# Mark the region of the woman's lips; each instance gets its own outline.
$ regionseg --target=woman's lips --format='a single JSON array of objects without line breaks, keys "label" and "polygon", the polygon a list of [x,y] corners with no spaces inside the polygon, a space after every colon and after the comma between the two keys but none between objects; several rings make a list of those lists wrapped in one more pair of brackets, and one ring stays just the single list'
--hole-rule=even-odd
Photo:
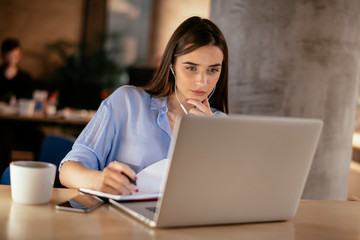
[{"label": "woman's lips", "polygon": [[202,96],[207,93],[205,91],[197,90],[191,90],[192,93],[197,96]]}]

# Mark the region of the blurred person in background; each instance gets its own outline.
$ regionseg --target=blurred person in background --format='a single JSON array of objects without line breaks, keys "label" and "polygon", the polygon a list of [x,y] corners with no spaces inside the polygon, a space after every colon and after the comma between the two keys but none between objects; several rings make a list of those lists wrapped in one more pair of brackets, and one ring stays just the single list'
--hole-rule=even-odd
[{"label": "blurred person in background", "polygon": [[0,101],[8,102],[16,96],[16,99],[23,98],[32,98],[33,88],[33,79],[30,74],[23,70],[19,68],[19,63],[22,57],[22,53],[20,44],[18,40],[13,38],[7,38],[2,42],[1,49],[1,55],[0,78]]}]

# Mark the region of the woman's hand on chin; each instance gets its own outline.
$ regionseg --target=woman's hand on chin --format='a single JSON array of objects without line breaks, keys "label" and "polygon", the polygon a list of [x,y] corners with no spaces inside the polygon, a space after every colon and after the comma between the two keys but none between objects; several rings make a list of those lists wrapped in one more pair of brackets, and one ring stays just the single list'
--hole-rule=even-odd
[{"label": "woman's hand on chin", "polygon": [[186,102],[195,106],[195,107],[189,110],[189,114],[200,115],[206,115],[210,116],[213,115],[213,112],[211,111],[209,102],[207,98],[205,98],[202,102],[198,100],[194,99],[187,99],[187,101]]}]

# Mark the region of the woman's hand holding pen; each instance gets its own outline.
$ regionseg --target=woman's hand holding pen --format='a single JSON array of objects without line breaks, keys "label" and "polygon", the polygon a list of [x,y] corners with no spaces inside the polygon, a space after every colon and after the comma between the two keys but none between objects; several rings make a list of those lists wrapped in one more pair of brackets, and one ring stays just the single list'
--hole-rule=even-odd
[{"label": "woman's hand holding pen", "polygon": [[213,115],[212,110],[211,112],[210,105],[208,99],[209,98],[205,98],[202,102],[198,100],[194,99],[187,99],[186,102],[195,106],[197,108],[193,108],[189,110],[189,114],[200,115]]},{"label": "woman's hand holding pen", "polygon": [[127,165],[123,163],[117,162],[119,161],[114,161],[109,164],[101,173],[96,180],[96,186],[97,190],[104,192],[113,194],[130,195],[134,192],[137,192],[138,190],[137,186],[130,182],[132,179],[135,183],[136,177],[136,173]]}]

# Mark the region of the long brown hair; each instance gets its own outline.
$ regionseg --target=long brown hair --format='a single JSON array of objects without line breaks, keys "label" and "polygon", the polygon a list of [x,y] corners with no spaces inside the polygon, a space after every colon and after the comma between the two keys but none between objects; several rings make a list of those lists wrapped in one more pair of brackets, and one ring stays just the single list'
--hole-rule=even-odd
[{"label": "long brown hair", "polygon": [[149,83],[142,88],[147,92],[154,97],[158,97],[169,96],[174,92],[175,82],[174,76],[170,72],[170,66],[178,56],[184,55],[204,46],[210,45],[219,47],[222,51],[224,56],[223,60],[221,73],[214,92],[210,100],[210,106],[222,111],[228,114],[228,48],[224,37],[221,31],[214,23],[207,19],[203,19],[196,16],[187,19],[177,28],[171,37],[167,45],[162,58],[161,63],[154,76]]}]

